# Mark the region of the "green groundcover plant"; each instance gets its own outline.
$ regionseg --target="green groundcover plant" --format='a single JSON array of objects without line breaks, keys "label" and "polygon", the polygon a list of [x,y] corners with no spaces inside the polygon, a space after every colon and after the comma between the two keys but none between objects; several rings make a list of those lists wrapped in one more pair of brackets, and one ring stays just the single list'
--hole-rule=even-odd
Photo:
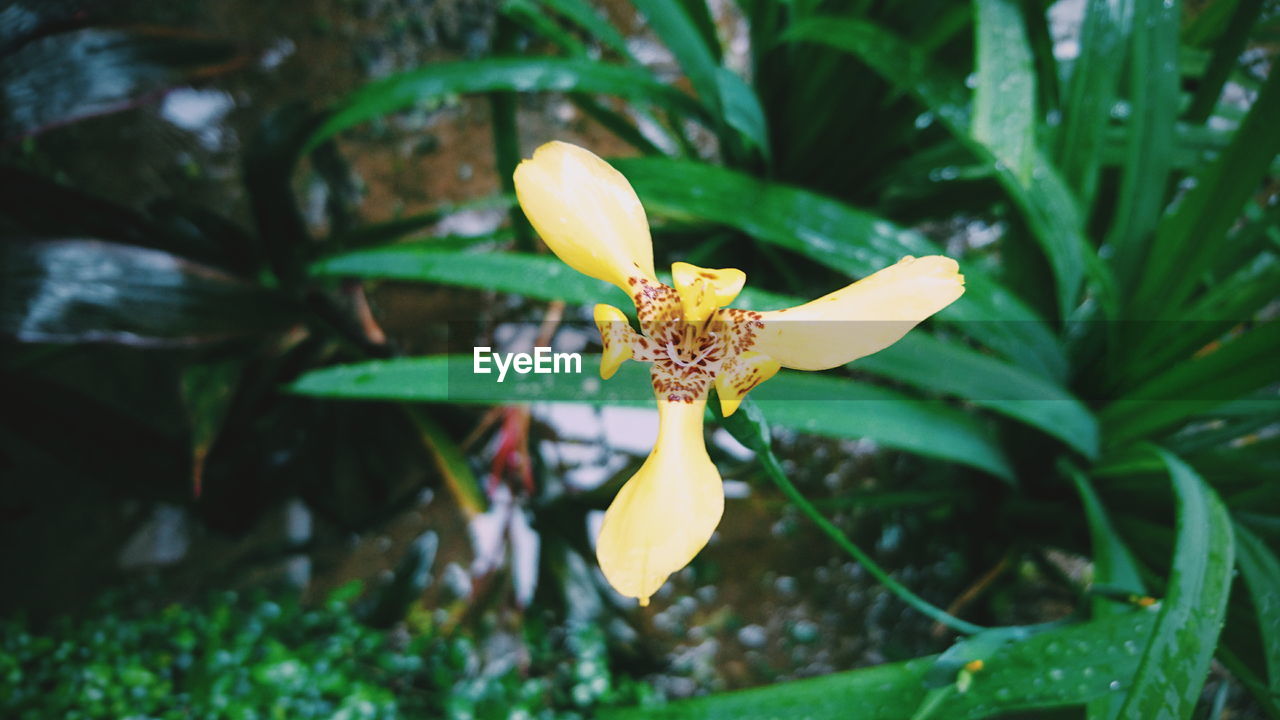
[{"label": "green groundcover plant", "polygon": [[426,617],[413,616],[410,631],[380,631],[362,623],[353,603],[361,588],[353,583],[313,607],[301,605],[291,595],[220,593],[199,602],[152,607],[139,593],[108,594],[80,619],[63,618],[39,630],[14,619],[0,621],[0,715],[17,720],[45,720],[223,718],[230,720],[380,720],[440,718],[486,720],[575,718],[602,704],[634,701],[647,695],[645,687],[611,675],[602,632],[593,627],[547,633],[539,623],[529,623],[496,657],[486,658],[474,636],[437,631]]}]

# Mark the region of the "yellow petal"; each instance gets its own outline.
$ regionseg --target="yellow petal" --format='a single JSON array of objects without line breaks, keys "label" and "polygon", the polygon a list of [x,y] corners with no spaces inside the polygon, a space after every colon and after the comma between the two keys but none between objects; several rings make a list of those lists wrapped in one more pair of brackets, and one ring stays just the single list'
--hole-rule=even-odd
[{"label": "yellow petal", "polygon": [[785,310],[761,313],[764,326],[757,334],[752,349],[773,357],[786,367],[804,370],[821,370],[838,366],[888,347],[924,319],[944,308],[961,296],[964,290],[964,280],[955,261],[944,256],[908,257],[842,289],[806,304]]},{"label": "yellow petal", "polygon": [[672,279],[680,298],[685,320],[694,323],[701,323],[716,309],[726,306],[734,300],[744,287],[746,277],[744,272],[735,268],[719,269],[709,269],[682,262],[672,264]]},{"label": "yellow petal", "polygon": [[670,575],[687,565],[709,540],[722,515],[724,499],[721,478],[706,452],[701,431],[705,398],[693,403],[668,402],[659,398],[659,436],[654,449],[637,473],[624,486],[607,510],[597,542],[597,557],[602,571],[612,586],[624,595],[638,598],[643,606]]},{"label": "yellow petal", "polygon": [[608,304],[596,304],[593,310],[593,318],[602,338],[603,350],[600,367],[600,373],[603,379],[611,378],[624,361],[633,357],[634,351],[632,340],[637,334],[631,327],[627,318],[621,310]]},{"label": "yellow petal", "polygon": [[723,417],[729,417],[738,409],[744,396],[751,390],[777,373],[780,368],[780,363],[771,357],[755,351],[746,351],[734,358],[723,367],[714,379]]},{"label": "yellow petal", "polygon": [[654,278],[651,240],[645,212],[628,181],[611,166],[588,150],[562,142],[550,142],[538,148],[531,159],[522,160],[513,176],[518,200],[529,221],[547,245],[561,260],[582,273],[617,285],[630,295],[629,280],[634,277]]}]

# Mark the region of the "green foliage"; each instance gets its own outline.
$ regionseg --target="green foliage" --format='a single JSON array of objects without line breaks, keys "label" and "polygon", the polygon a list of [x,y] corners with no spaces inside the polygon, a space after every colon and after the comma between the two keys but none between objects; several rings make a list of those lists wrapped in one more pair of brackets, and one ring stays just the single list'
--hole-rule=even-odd
[{"label": "green foliage", "polygon": [[119,718],[176,718],[384,720],[422,718],[505,720],[511,717],[575,719],[591,708],[646,697],[646,689],[611,675],[602,633],[588,626],[554,638],[532,622],[521,639],[529,667],[483,662],[474,636],[438,633],[424,620],[410,622],[419,628],[409,635],[374,630],[358,621],[352,602],[359,585],[342,589],[314,608],[290,598],[263,594],[221,593],[197,603],[153,607],[140,597],[113,595],[101,600],[90,615],[79,619],[63,618],[44,629],[28,628],[18,620],[0,620],[0,714],[15,720]]},{"label": "green foliage", "polygon": [[[110,285],[129,301],[50,315],[33,313],[44,293],[83,282],[41,258],[39,243],[12,248],[0,327],[26,340],[190,341],[195,328],[225,329],[217,311],[245,299],[287,309],[319,339],[256,377],[256,386],[289,386],[293,400],[336,409],[311,398],[449,404],[496,404],[541,400],[611,404],[649,403],[642,367],[632,364],[602,384],[587,361],[584,376],[524,376],[503,384],[456,369],[467,357],[404,358],[366,338],[331,292],[339,282],[394,280],[483,289],[581,305],[616,299],[616,292],[538,254],[495,252],[509,235],[394,243],[439,218],[437,214],[336,229],[327,239],[309,237],[290,180],[300,157],[332,158],[342,133],[377,118],[465,93],[498,93],[495,140],[504,176],[519,146],[510,93],[560,92],[644,156],[617,160],[655,222],[658,257],[744,268],[755,288],[741,303],[770,308],[814,297],[900,258],[945,250],[930,234],[977,226],[991,242],[947,244],[967,277],[966,296],[897,346],[851,366],[895,385],[885,389],[841,370],[824,376],[782,374],[752,392],[759,415],[734,420],[780,491],[859,561],[867,560],[782,474],[763,425],[841,438],[862,437],[927,458],[974,501],[956,504],[977,546],[1010,547],[1033,559],[1052,549],[1093,556],[1093,584],[1072,583],[1078,606],[1069,626],[989,629],[952,617],[950,626],[974,634],[945,655],[672,705],[661,712],[671,718],[843,715],[860,706],[867,718],[976,717],[1044,708],[1085,707],[1090,719],[1192,717],[1214,655],[1247,688],[1261,711],[1280,718],[1275,572],[1280,523],[1275,486],[1280,330],[1274,313],[1280,270],[1275,157],[1280,147],[1280,72],[1261,76],[1240,52],[1273,53],[1276,19],[1252,0],[1207,3],[1197,14],[1163,0],[1090,0],[1076,59],[1059,60],[1047,38],[1046,4],[994,1],[893,3],[739,1],[750,37],[749,78],[733,72],[706,3],[637,1],[636,6],[685,76],[675,83],[637,62],[621,33],[581,0],[509,0],[504,21],[521,23],[549,52],[425,66],[370,83],[321,114],[289,109],[270,118],[246,157],[255,231],[206,233],[196,242],[162,243],[166,225],[60,191],[86,212],[63,218],[18,189],[4,197],[4,216],[22,232],[150,247],[169,261],[167,298],[193,303],[177,320],[132,311],[162,281],[138,277]],[[470,507],[483,498],[461,454],[435,423],[410,423]],[[232,292],[189,263],[234,270],[247,278],[233,302],[204,302]],[[945,620],[897,580],[881,579],[916,609]],[[231,407],[226,419],[278,425],[282,418]],[[274,330],[266,312],[238,329],[261,336]],[[1157,611],[1134,609],[1130,595],[1157,594]],[[1232,568],[1239,568],[1249,597],[1230,593]],[[1250,96],[1244,106],[1222,91],[1231,81]],[[981,669],[955,668],[956,658],[984,661]],[[991,608],[974,607],[975,620],[996,616]]]},{"label": "green foliage", "polygon": [[[1262,588],[1257,616],[1228,610],[1232,556],[1230,492],[1266,495],[1265,448],[1246,449],[1252,433],[1274,430],[1280,335],[1266,308],[1276,300],[1275,216],[1252,205],[1253,195],[1273,202],[1280,74],[1241,80],[1260,91],[1244,116],[1219,97],[1226,78],[1242,76],[1236,57],[1256,37],[1257,3],[1207,12],[1190,33],[1176,2],[1089,2],[1078,57],[1072,64],[1053,57],[1041,5],[979,0],[967,11],[954,7],[923,26],[904,10],[853,3],[741,3],[752,36],[754,104],[739,97],[737,108],[761,108],[768,142],[725,101],[725,55],[701,23],[701,3],[641,3],[639,7],[680,65],[720,144],[715,162],[691,158],[688,141],[615,164],[632,182],[663,237],[704,237],[682,248],[705,264],[745,267],[756,285],[785,292],[778,300],[815,295],[836,277],[862,276],[904,255],[940,252],[934,243],[908,228],[917,223],[975,216],[999,225],[1000,242],[962,254],[967,295],[939,316],[933,336],[918,334],[851,367],[909,386],[899,397],[851,406],[830,417],[802,402],[801,379],[781,375],[752,394],[772,426],[844,437],[859,435],[928,456],[949,459],[1013,481],[997,506],[998,526],[1019,523],[1019,508],[1076,491],[1083,503],[1075,518],[1014,537],[993,529],[989,541],[1094,549],[1096,619],[1077,628],[1086,635],[1113,617],[1133,615],[1112,598],[1163,587],[1158,620],[1122,641],[1136,649],[1106,693],[1068,691],[1045,701],[994,703],[978,693],[984,674],[929,696],[902,675],[909,699],[884,684],[885,717],[936,715],[978,717],[1019,708],[1087,705],[1091,717],[1190,717],[1214,649],[1236,668],[1266,712],[1277,714],[1275,700],[1240,666],[1274,657],[1274,633],[1264,631],[1261,655],[1232,626],[1272,628],[1270,591]],[[370,266],[372,255],[323,261],[315,272],[474,285],[581,304],[606,300],[611,292],[570,280],[527,281],[546,260],[511,256],[487,278],[438,254],[418,273],[407,258],[392,271]],[[293,387],[306,394],[499,402],[463,380],[437,380],[434,393],[419,392],[432,374],[427,361],[413,365],[364,365],[310,374]],[[822,691],[774,688],[673,706],[670,717],[762,716],[822,707],[836,687],[877,703],[867,684],[891,670],[879,668],[825,680]],[[960,399],[993,422],[1006,443],[992,454],[999,462],[974,462],[964,419],[940,402],[921,404],[911,394]],[[625,371],[604,385],[541,383],[511,397],[604,403],[637,401],[615,386],[630,379]],[[572,43],[548,34],[547,40],[576,56],[596,39],[635,68],[615,34],[562,3],[545,3],[571,20]],[[1275,551],[1261,539],[1240,556],[1256,588]],[[1043,665],[1011,683],[1012,698],[1029,685],[1048,687],[1066,669]],[[1208,64],[1180,63],[1193,41],[1210,49]],[[814,378],[829,395],[858,387],[850,379]],[[1132,531],[1169,523],[1176,495],[1179,534]],[[1266,509],[1253,522],[1273,529],[1279,518]],[[1011,636],[1009,648],[1031,648],[1034,640]],[[688,109],[653,97],[661,108],[687,115]],[[1172,476],[1175,493],[1154,477]],[[1179,449],[1180,459],[1148,443]]]}]

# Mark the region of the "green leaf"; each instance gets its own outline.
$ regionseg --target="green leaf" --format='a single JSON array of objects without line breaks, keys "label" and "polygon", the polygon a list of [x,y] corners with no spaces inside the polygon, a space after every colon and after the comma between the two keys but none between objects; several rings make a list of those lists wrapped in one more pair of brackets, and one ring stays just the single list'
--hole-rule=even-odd
[{"label": "green leaf", "polygon": [[589,305],[599,302],[625,302],[624,296],[615,286],[578,273],[553,256],[497,252],[477,253],[441,250],[434,242],[396,244],[338,255],[318,261],[310,267],[312,275],[406,280],[436,283],[514,293],[541,300],[561,300],[580,305]]},{"label": "green leaf", "polygon": [[1237,552],[1237,563],[1251,597],[1257,617],[1265,657],[1269,688],[1273,696],[1280,696],[1280,559],[1255,535],[1237,522],[1234,527]]},{"label": "green leaf", "polygon": [[[1137,612],[1040,633],[998,649],[988,656],[965,693],[953,693],[942,701],[937,717],[960,720],[977,719],[1020,710],[1078,705],[1118,693],[1139,663],[1138,647],[1154,626],[1154,612]],[[780,718],[834,718],[855,717],[859,720],[907,720],[926,697],[925,677],[937,657],[925,658],[681,701],[665,706],[600,711],[600,718],[607,720],[773,720]]]},{"label": "green leaf", "polygon": [[[941,249],[918,233],[899,227],[885,219],[821,195],[698,162],[656,158],[636,158],[611,161],[633,185],[650,214],[683,221],[702,220],[733,227],[757,239],[792,251],[853,277],[867,276],[909,254],[917,256],[942,253]],[[1062,349],[1040,318],[1016,297],[975,266],[961,265],[966,277],[966,295],[938,315],[942,319],[958,323],[959,328],[1027,368],[1054,379],[1063,377],[1066,367]]]},{"label": "green leaf", "polygon": [[848,672],[682,701],[665,706],[621,709],[602,709],[597,715],[603,720],[777,720],[781,718],[829,718],[850,717],[850,708],[858,708],[857,720],[907,720],[911,711],[924,697],[922,678],[930,663],[926,657],[902,663],[889,664]]},{"label": "green leaf", "polygon": [[[571,57],[579,58],[589,56],[587,45],[575,35],[561,26],[535,0],[503,0],[500,6],[501,15],[544,37]],[[511,55],[511,48],[505,47],[499,52],[494,52],[495,55]]]},{"label": "green leaf", "polygon": [[244,363],[240,358],[231,357],[193,363],[181,369],[181,393],[190,430],[193,497],[201,496],[205,461],[211,448],[222,430],[238,388],[240,377],[244,369]]},{"label": "green leaf", "polygon": [[1280,134],[1273,130],[1280,125],[1280,73],[1271,73],[1231,144],[1214,163],[1196,175],[1195,184],[1180,201],[1175,210],[1165,215],[1158,228],[1142,271],[1141,282],[1134,297],[1132,316],[1139,318],[1180,318],[1186,299],[1194,293],[1202,277],[1201,272],[1214,268],[1214,258],[1232,250],[1224,241],[1228,230],[1242,214],[1242,209],[1268,171],[1272,160],[1280,149]]},{"label": "green leaf", "polygon": [[483,513],[487,506],[486,496],[479,482],[467,462],[465,454],[449,434],[437,421],[421,408],[406,406],[406,411],[419,433],[437,468],[458,505],[468,517]]},{"label": "green leaf", "polygon": [[1098,423],[1088,408],[1069,392],[1040,376],[955,343],[945,342],[923,332],[911,332],[886,349],[855,361],[850,367],[908,383],[922,389],[956,396],[1016,419],[1058,438],[1086,456],[1095,457],[1098,451]]},{"label": "green leaf", "polygon": [[[884,445],[979,468],[1007,480],[1014,476],[1005,455],[988,431],[973,418],[939,403],[914,400],[893,391],[830,376],[783,372],[751,393],[773,424],[798,431],[835,437],[869,438]],[[295,393],[332,398],[491,404],[538,402],[567,402],[600,405],[650,406],[653,402],[647,364],[625,363],[615,377],[604,383],[598,378],[599,356],[583,356],[580,373],[509,374],[499,383],[496,373],[475,374],[473,357],[456,355],[376,361],[328,368],[307,373],[290,388]]]},{"label": "green leaf", "polygon": [[697,94],[699,101],[719,120],[723,119],[717,77],[720,65],[712,48],[682,3],[669,0],[635,0],[635,6],[644,17],[648,25],[672,53]]},{"label": "green leaf", "polygon": [[[1066,391],[1040,377],[992,357],[917,332],[909,334],[889,349],[857,361],[851,366],[929,390],[954,395],[1019,420],[1054,435],[1091,458],[1097,451],[1097,425],[1090,412]],[[543,300],[561,300],[586,307],[602,301],[628,306],[625,298],[614,286],[574,272],[553,256],[510,253],[478,253],[442,251],[435,240],[423,243],[405,243],[335,256],[312,265],[313,275],[410,280],[509,292]],[[778,309],[801,304],[803,300],[746,288],[733,306],[759,310]]]},{"label": "green leaf", "polygon": [[1232,579],[1234,547],[1231,522],[1222,503],[1194,470],[1172,454],[1157,448],[1157,452],[1167,467],[1178,499],[1177,538],[1168,584],[1151,639],[1146,648],[1119,717],[1128,720],[1148,720],[1152,718],[1186,719],[1191,717],[1205,680],[1223,622]]},{"label": "green leaf", "polygon": [[321,117],[300,104],[291,104],[279,108],[262,119],[243,156],[243,176],[258,234],[276,279],[286,288],[297,289],[302,279],[305,258],[316,246],[311,237],[299,206],[292,182],[293,174],[307,138],[321,121]]},{"label": "green leaf", "polygon": [[1054,272],[1056,293],[1060,314],[1065,317],[1074,307],[1079,286],[1086,269],[1098,276],[1102,266],[1091,261],[1093,253],[1084,236],[1082,218],[1068,187],[1045,154],[1032,145],[1030,153],[1030,173],[1024,176],[997,159],[991,148],[975,140],[970,130],[970,119],[965,109],[966,92],[960,80],[944,69],[933,66],[925,53],[885,29],[863,21],[837,18],[813,18],[795,25],[785,36],[790,40],[822,43],[853,54],[898,87],[912,94],[979,158],[992,163],[998,181],[1021,211]]},{"label": "green leaf", "polygon": [[1162,372],[1167,372],[1232,333],[1237,326],[1247,326],[1258,311],[1275,300],[1275,288],[1280,286],[1280,259],[1269,253],[1262,253],[1249,263],[1196,298],[1177,320],[1139,325],[1144,331],[1142,342],[1135,344],[1130,358],[1114,371],[1120,376],[1112,385],[1123,386],[1143,382]]},{"label": "green leaf", "polygon": [[774,425],[831,437],[870,438],[889,446],[977,467],[1006,480],[1012,480],[1014,475],[1003,450],[974,418],[937,402],[913,400],[893,391],[816,373],[783,373],[752,391],[753,398]]},{"label": "green leaf", "polygon": [[1174,125],[1178,112],[1180,77],[1177,65],[1179,10],[1177,3],[1160,0],[1135,0],[1133,26],[1141,30],[1131,33],[1128,57],[1129,87],[1128,148],[1121,170],[1118,204],[1106,241],[1114,250],[1113,262],[1122,287],[1130,287],[1142,268],[1142,259],[1165,208],[1171,164]]},{"label": "green leaf", "polygon": [[[1213,56],[1200,81],[1186,114],[1188,121],[1200,123],[1205,122],[1213,112],[1223,88],[1246,46],[1250,34],[1265,4],[1263,0],[1236,0],[1223,36],[1216,41],[1213,50]],[[1214,3],[1214,9],[1224,8],[1232,3]]]},{"label": "green leaf", "polygon": [[[734,73],[721,65],[713,27],[709,27],[705,5],[691,13],[690,4],[668,0],[636,0],[636,5],[654,31],[673,54],[705,107],[715,116],[717,123],[740,133],[747,145],[759,148],[765,157],[769,157],[769,145],[764,112],[753,89]],[[736,144],[722,132],[721,137],[726,154],[735,155]]]},{"label": "green leaf", "polygon": [[599,14],[595,8],[583,0],[539,0],[539,4],[550,8],[575,24],[590,35],[625,58],[634,62],[635,58],[631,53],[622,34],[606,19]]},{"label": "green leaf", "polygon": [[340,102],[334,111],[309,139],[306,149],[310,149],[340,132],[374,118],[422,104],[441,101],[451,95],[501,90],[521,92],[555,91],[608,94],[655,104],[704,121],[709,117],[693,98],[670,86],[660,83],[647,71],[640,68],[618,66],[578,59],[526,58],[505,58],[435,64],[391,76],[364,86]]},{"label": "green leaf", "polygon": [[1225,342],[1212,352],[1175,366],[1138,387],[1104,408],[1099,417],[1103,421],[1105,443],[1115,446],[1168,429],[1187,418],[1210,410],[1275,382],[1276,370],[1268,361],[1280,351],[1280,321],[1270,321]]},{"label": "green leaf", "polygon": [[[1109,520],[1106,510],[1086,475],[1075,468],[1069,468],[1068,472],[1076,486],[1084,508],[1090,531],[1094,570],[1094,588],[1105,588],[1138,595],[1146,594],[1138,566],[1126,544]],[[1124,699],[1122,695],[1115,693],[1090,700],[1086,707],[1087,720],[1113,720],[1118,714]],[[1093,618],[1101,618],[1124,613],[1126,608],[1114,599],[1099,595],[1092,603]]]},{"label": "green leaf", "polygon": [[766,117],[755,91],[740,77],[728,68],[718,67],[716,73],[716,84],[725,121],[730,127],[738,131],[746,140],[747,147],[758,148],[767,162],[771,156]]},{"label": "green leaf", "polygon": [[[1140,595],[1146,592],[1137,564],[1123,539],[1113,526],[1103,505],[1087,476],[1078,470],[1072,468],[1069,473],[1081,498],[1089,526],[1096,584]],[[1115,614],[1120,610],[1114,601],[1100,597],[1093,605],[1095,618]]]},{"label": "green leaf", "polygon": [[104,342],[146,347],[172,347],[194,345],[284,329],[301,318],[297,309],[276,293],[209,267],[157,250],[86,239],[22,240],[0,240],[0,333],[21,341],[65,343]]},{"label": "green leaf", "polygon": [[1010,169],[1022,184],[1030,183],[1035,146],[1035,128],[1036,94],[1034,64],[1020,6],[1011,0],[975,0],[976,15],[977,83],[974,94],[971,134],[977,142],[987,147],[996,158]]},{"label": "green leaf", "polygon": [[[320,260],[312,265],[311,271],[314,276],[352,277],[417,281],[506,292],[547,301],[561,300],[575,305],[590,306],[604,301],[630,309],[630,299],[614,286],[578,273],[553,256],[506,252],[471,252],[441,246],[442,242],[457,245],[445,237],[423,242],[402,243],[343,254]],[[798,303],[795,299],[747,287],[731,305],[738,308],[760,310],[788,307]],[[458,242],[473,242],[475,238],[458,238]],[[659,273],[659,279],[668,280],[667,274]]]}]

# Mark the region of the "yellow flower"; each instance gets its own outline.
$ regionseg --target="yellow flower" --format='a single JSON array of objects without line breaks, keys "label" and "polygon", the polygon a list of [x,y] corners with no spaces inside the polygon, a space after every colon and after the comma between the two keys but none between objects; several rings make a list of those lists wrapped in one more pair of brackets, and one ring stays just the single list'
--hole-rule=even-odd
[{"label": "yellow flower", "polygon": [[651,376],[659,411],[659,435],[653,451],[608,508],[597,543],[597,557],[605,577],[621,594],[638,598],[643,606],[672,573],[686,566],[708,541],[723,514],[722,480],[704,448],[702,414],[710,388],[714,384],[724,416],[734,413],[747,393],[783,368],[818,370],[839,366],[889,346],[922,320],[950,304],[964,292],[956,261],[942,256],[910,257],[833,293],[800,306],[768,313],[726,308],[745,286],[745,273],[736,269],[708,269],[676,262],[671,269],[674,288],[659,282],[654,272],[651,240],[643,207],[625,177],[586,149],[555,141],[542,146],[515,170],[516,193],[527,218],[551,250],[574,269],[622,288],[634,301],[641,332],[634,330],[621,310],[603,303],[595,307],[594,318],[603,340],[601,375],[607,380],[627,358],[652,363]]}]

